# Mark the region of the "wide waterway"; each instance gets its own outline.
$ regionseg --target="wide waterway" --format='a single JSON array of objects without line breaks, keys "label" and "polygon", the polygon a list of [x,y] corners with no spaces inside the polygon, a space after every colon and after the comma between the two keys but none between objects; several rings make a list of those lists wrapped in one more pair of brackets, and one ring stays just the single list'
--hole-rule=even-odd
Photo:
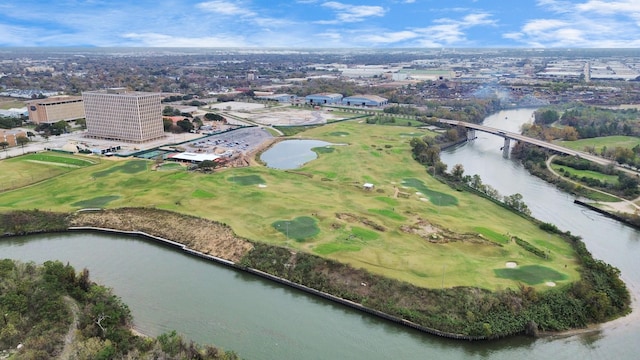
[{"label": "wide waterway", "polygon": [[[448,340],[417,332],[282,286],[145,241],[121,236],[87,233],[72,233],[33,236],[0,240],[0,258],[12,258],[40,263],[49,259],[58,259],[70,263],[78,269],[86,267],[90,269],[92,279],[112,288],[130,307],[135,318],[135,327],[143,333],[154,335],[174,329],[197,342],[214,344],[237,352],[241,357],[249,359],[324,359],[331,358],[354,359],[466,359],[471,358],[512,359],[632,359],[640,353],[640,323],[637,312],[623,319],[603,325],[599,331],[578,335],[534,340],[521,337],[489,342],[469,342]],[[581,236],[596,258],[602,259],[620,268],[624,279],[636,297],[640,282],[640,233],[602,216],[573,204],[573,197],[564,194],[542,181],[531,176],[518,164],[501,156],[502,138],[477,132],[479,139],[442,153],[442,159],[451,167],[457,163],[463,164],[467,175],[479,174],[483,180],[505,195],[521,193],[535,216]],[[522,122],[530,121],[532,110],[513,110],[499,113],[487,118],[484,124],[516,132]]]}]

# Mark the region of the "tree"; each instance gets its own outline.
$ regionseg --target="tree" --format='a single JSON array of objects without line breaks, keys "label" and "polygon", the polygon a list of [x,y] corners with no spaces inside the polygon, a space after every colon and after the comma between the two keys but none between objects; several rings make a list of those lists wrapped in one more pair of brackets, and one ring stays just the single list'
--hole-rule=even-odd
[{"label": "tree", "polygon": [[165,132],[166,132],[170,131],[173,125],[173,124],[172,120],[167,118],[163,118],[163,127]]},{"label": "tree", "polygon": [[23,155],[24,153],[24,147],[29,141],[29,139],[25,136],[21,135],[21,136],[16,137],[16,143],[21,146],[23,150]]},{"label": "tree", "polygon": [[464,169],[462,165],[461,164],[457,164],[455,165],[454,165],[451,171],[451,174],[456,181],[460,181],[462,178],[464,173]]},{"label": "tree", "polygon": [[76,125],[80,126],[82,130],[86,129],[86,119],[84,118],[80,118],[82,119],[78,119],[75,121]]},{"label": "tree", "polygon": [[6,141],[2,141],[0,142],[0,146],[6,153],[6,150],[9,145],[10,144]]},{"label": "tree", "polygon": [[63,120],[61,120],[53,124],[53,127],[59,134],[66,133],[68,129],[68,125],[69,126],[67,122]]},{"label": "tree", "polygon": [[194,129],[194,124],[193,126],[192,122],[187,119],[184,119],[177,122],[176,125],[181,128],[184,132],[188,132]]}]

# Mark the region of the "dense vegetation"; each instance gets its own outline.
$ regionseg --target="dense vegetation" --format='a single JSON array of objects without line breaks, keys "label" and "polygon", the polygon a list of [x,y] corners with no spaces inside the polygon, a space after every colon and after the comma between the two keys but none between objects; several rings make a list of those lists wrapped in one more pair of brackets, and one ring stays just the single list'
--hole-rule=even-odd
[{"label": "dense vegetation", "polygon": [[[557,140],[563,140],[574,141],[580,139],[621,135],[630,136],[640,136],[640,115],[637,109],[612,109],[575,104],[550,107],[540,109],[535,112],[535,124],[523,127],[523,134],[548,141]],[[636,167],[640,167],[640,143],[632,148],[620,147],[604,147],[597,152],[594,147],[585,149],[585,151],[625,164]]]},{"label": "dense vegetation", "polygon": [[19,235],[44,231],[52,232],[55,231],[63,231],[68,228],[68,224],[66,220],[68,214],[41,211],[36,209],[36,210],[17,211],[5,213],[0,213],[0,236],[7,235]]},{"label": "dense vegetation", "polygon": [[[4,259],[0,261],[0,313],[4,314],[0,326],[0,349],[16,349],[22,344],[14,354],[13,359],[51,359],[63,353],[75,359],[118,359],[122,358],[143,359],[237,359],[233,352],[227,353],[210,346],[203,347],[185,341],[174,332],[161,335],[156,339],[138,337],[129,330],[132,318],[128,307],[108,289],[90,281],[88,269],[78,273],[69,264],[65,265],[58,261],[47,261],[41,266]],[[74,339],[71,345],[63,348],[65,335]]]},{"label": "dense vegetation", "polygon": [[491,99],[476,99],[472,101],[444,100],[426,102],[424,108],[420,108],[413,106],[402,106],[398,105],[386,107],[383,112],[391,114],[412,115],[418,117],[418,120],[424,122],[429,118],[442,118],[475,123],[479,123],[488,115],[495,112],[501,108],[499,100],[493,98]]}]

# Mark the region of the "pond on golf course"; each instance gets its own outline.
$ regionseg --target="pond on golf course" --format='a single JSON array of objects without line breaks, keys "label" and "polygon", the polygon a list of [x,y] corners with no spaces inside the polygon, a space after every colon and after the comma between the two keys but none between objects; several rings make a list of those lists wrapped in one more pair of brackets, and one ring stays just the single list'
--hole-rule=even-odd
[{"label": "pond on golf course", "polygon": [[265,161],[267,167],[276,169],[285,170],[295,169],[301,167],[306,163],[317,158],[317,153],[312,150],[313,148],[324,147],[336,144],[318,140],[285,140],[276,144],[262,154],[260,158],[264,163]]}]

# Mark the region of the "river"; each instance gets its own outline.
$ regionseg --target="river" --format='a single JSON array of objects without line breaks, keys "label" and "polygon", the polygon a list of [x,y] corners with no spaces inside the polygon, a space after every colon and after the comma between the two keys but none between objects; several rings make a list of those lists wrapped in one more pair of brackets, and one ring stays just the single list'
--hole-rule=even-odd
[{"label": "river", "polygon": [[[598,331],[571,336],[537,339],[518,337],[489,342],[463,342],[444,339],[424,334],[267,281],[214,264],[141,239],[93,233],[39,235],[0,240],[0,258],[10,258],[41,263],[49,259],[57,259],[71,264],[78,269],[89,267],[92,279],[112,288],[132,310],[136,329],[146,334],[155,335],[175,329],[189,339],[202,343],[210,343],[235,351],[245,359],[325,359],[330,358],[353,359],[464,359],[475,358],[508,359],[634,359],[640,352],[638,311],[627,317],[601,326]],[[637,298],[640,281],[640,263],[636,259],[640,249],[640,233],[607,218],[573,204],[573,198],[538,179],[530,176],[520,165],[501,156],[502,138],[477,131],[478,139],[442,153],[442,159],[451,167],[458,163],[464,165],[466,175],[479,174],[483,180],[505,195],[520,193],[536,217],[582,237],[596,258],[602,259],[620,268],[624,280]],[[487,118],[484,124],[510,131],[518,131],[520,124],[531,119],[532,110],[522,109],[501,112]]]}]

